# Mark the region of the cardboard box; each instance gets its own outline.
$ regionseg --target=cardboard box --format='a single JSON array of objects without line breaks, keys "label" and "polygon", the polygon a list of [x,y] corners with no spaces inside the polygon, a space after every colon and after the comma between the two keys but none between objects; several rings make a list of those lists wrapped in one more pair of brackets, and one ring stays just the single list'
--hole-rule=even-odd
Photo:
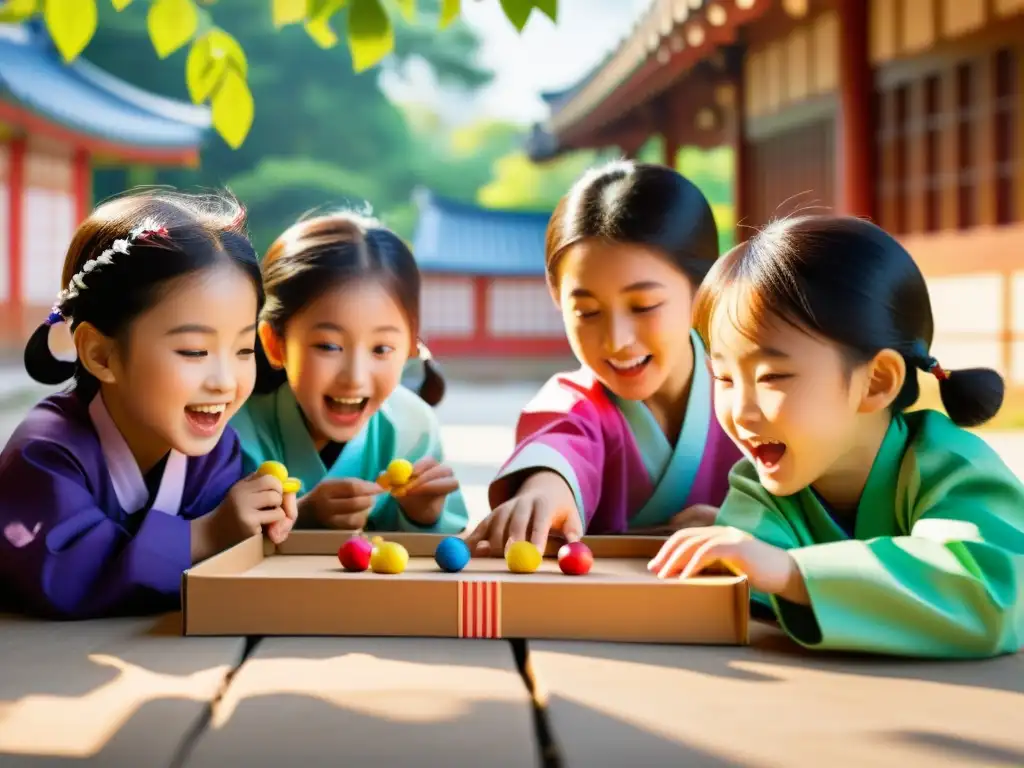
[{"label": "cardboard box", "polygon": [[185,572],[183,579],[183,627],[185,635],[302,635],[560,639],[654,643],[746,645],[748,641],[749,591],[746,577],[724,573],[685,580],[659,580],[645,568],[665,539],[660,537],[598,536],[584,538],[594,555],[594,566],[586,576],[567,576],[560,571],[554,558],[560,544],[550,541],[541,568],[533,574],[511,574],[503,558],[475,556],[461,573],[442,572],[432,557],[442,535],[388,533],[384,538],[404,545],[411,555],[406,571],[397,575],[344,572],[336,553],[351,534],[331,531],[295,531],[278,547],[257,535]]}]

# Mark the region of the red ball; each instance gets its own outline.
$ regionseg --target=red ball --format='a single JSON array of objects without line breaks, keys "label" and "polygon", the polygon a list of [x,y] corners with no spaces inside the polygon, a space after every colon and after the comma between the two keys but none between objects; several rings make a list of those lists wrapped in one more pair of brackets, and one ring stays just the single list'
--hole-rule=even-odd
[{"label": "red ball", "polygon": [[558,552],[558,564],[563,573],[567,575],[585,575],[590,571],[594,559],[591,550],[583,542],[573,542],[563,545]]},{"label": "red ball", "polygon": [[353,537],[344,543],[338,551],[338,558],[344,569],[351,572],[361,572],[368,569],[374,545],[365,537]]}]

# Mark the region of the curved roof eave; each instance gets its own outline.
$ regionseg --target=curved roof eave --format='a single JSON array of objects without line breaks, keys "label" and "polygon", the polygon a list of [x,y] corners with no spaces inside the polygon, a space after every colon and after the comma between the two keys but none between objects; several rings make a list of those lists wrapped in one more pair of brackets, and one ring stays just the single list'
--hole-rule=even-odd
[{"label": "curved roof eave", "polygon": [[159,96],[139,89],[82,60],[65,65],[46,34],[33,25],[8,25],[0,25],[0,93],[7,99],[52,122],[76,132],[128,147],[164,150],[194,150],[203,143],[212,123],[210,109]]}]

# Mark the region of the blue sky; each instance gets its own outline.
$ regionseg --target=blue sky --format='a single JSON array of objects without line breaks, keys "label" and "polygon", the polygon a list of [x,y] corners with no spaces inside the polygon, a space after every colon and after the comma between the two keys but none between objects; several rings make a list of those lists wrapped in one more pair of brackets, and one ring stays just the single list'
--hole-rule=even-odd
[{"label": "blue sky", "polygon": [[425,67],[411,66],[403,79],[387,73],[382,82],[387,93],[397,101],[431,104],[450,124],[462,124],[486,117],[500,118],[528,125],[547,116],[538,94],[546,90],[556,90],[571,84],[584,74],[626,34],[651,0],[561,0],[557,25],[535,10],[523,33],[518,33],[505,17],[497,0],[463,0],[462,13],[466,23],[475,30],[482,40],[480,63],[497,73],[494,82],[471,99],[461,94],[440,91]]}]

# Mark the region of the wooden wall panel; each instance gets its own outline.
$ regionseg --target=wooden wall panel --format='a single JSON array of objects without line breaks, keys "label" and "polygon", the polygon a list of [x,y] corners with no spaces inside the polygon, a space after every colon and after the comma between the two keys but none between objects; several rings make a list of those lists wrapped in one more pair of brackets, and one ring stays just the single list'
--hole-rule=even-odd
[{"label": "wooden wall panel", "polygon": [[898,51],[898,31],[897,0],[870,0],[871,4],[869,11],[870,33],[870,60],[874,63],[881,63],[895,57]]},{"label": "wooden wall panel", "polygon": [[785,44],[786,56],[786,92],[787,100],[791,102],[798,102],[806,99],[810,91],[810,85],[809,70],[811,65],[809,39],[808,31],[803,28],[792,31]]},{"label": "wooden wall panel", "polygon": [[936,38],[936,18],[934,0],[900,0],[902,4],[901,29],[901,43],[900,48],[902,53],[911,53],[925,50],[932,46]]},{"label": "wooden wall panel", "polygon": [[812,87],[817,94],[830,93],[838,87],[838,62],[839,30],[838,15],[834,12],[826,12],[813,21],[812,44],[813,57],[812,71],[814,75]]},{"label": "wooden wall panel", "polygon": [[985,25],[986,17],[985,0],[942,0],[942,36],[947,37],[955,37],[978,29]]}]

